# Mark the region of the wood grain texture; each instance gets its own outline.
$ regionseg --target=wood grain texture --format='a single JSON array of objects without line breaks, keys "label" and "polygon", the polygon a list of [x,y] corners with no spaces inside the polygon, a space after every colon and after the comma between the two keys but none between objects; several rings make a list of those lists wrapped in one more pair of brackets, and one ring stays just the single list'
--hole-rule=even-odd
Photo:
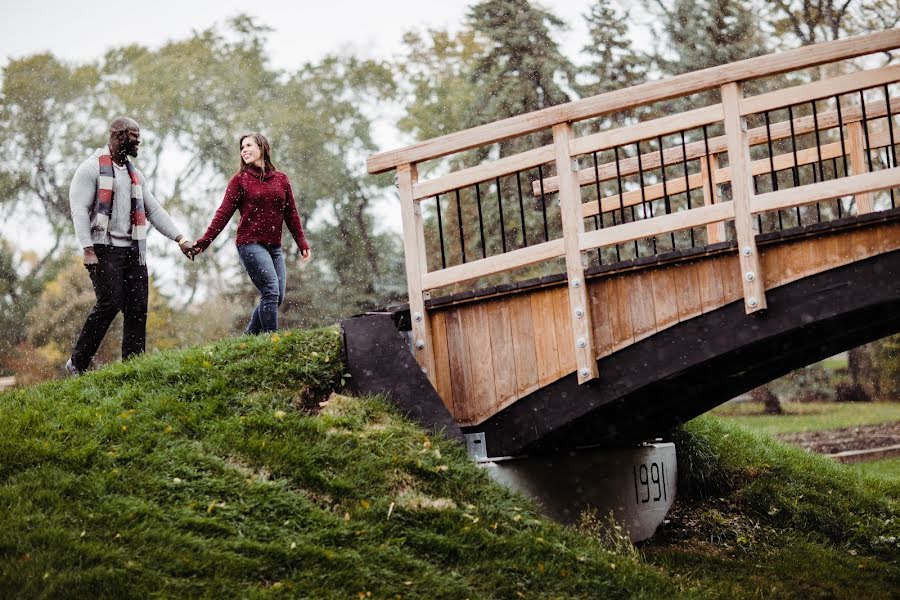
[{"label": "wood grain texture", "polygon": [[489,327],[495,391],[495,402],[493,408],[493,413],[518,397],[516,370],[515,349],[509,305],[509,300],[502,298],[485,303],[485,308]]},{"label": "wood grain texture", "polygon": [[635,342],[650,336],[656,331],[656,321],[653,297],[652,281],[649,273],[645,271],[632,272],[625,281],[633,328],[633,337]]},{"label": "wood grain texture", "polygon": [[532,305],[530,296],[526,295],[513,296],[509,301],[509,310],[512,336],[514,341],[514,353],[517,393],[520,397],[538,389],[539,375],[535,345],[535,338],[533,326]]},{"label": "wood grain texture", "polygon": [[493,366],[490,330],[484,303],[474,303],[466,306],[461,312],[464,332],[467,342],[470,361],[472,393],[468,395],[470,415],[475,418],[488,414],[496,402],[494,365]]},{"label": "wood grain texture", "polygon": [[[727,304],[737,300],[743,298],[742,275],[736,253],[729,255],[718,257],[720,271],[723,284],[723,295],[724,303]],[[763,285],[759,286],[764,289]]]},{"label": "wood grain texture", "polygon": [[657,331],[667,328],[678,322],[679,318],[679,312],[677,296],[677,284],[675,278],[676,267],[665,267],[661,269],[654,269],[650,274],[653,293],[653,302],[655,314],[655,327]]},{"label": "wood grain texture", "polygon": [[706,313],[716,309],[724,304],[724,294],[719,266],[718,262],[714,260],[706,260],[697,262],[697,271],[699,282],[702,313]]},{"label": "wood grain texture", "polygon": [[678,265],[675,268],[677,285],[676,286],[676,298],[678,310],[679,321],[685,321],[702,314],[702,307],[698,266],[696,262],[691,262]]},{"label": "wood grain texture", "polygon": [[473,419],[470,398],[473,393],[470,363],[470,355],[467,342],[464,336],[463,325],[459,309],[455,308],[446,313],[447,344],[450,370],[450,375],[453,394],[453,415],[458,422],[465,422]]},{"label": "wood grain texture", "polygon": [[542,387],[555,380],[559,369],[556,328],[553,316],[553,303],[549,290],[540,290],[531,295],[532,320],[534,327],[534,332],[536,359],[538,368],[539,386]]},{"label": "wood grain texture", "polygon": [[[569,293],[565,286],[552,289],[551,294],[556,335],[556,342],[559,368],[558,375],[561,376],[572,372],[576,370],[575,340],[576,336],[572,326],[573,320],[570,305]],[[586,292],[586,286],[581,288]],[[589,331],[584,335],[590,335]],[[592,361],[596,361],[592,355]]]},{"label": "wood grain texture", "polygon": [[634,337],[631,314],[630,301],[625,275],[620,275],[612,278],[610,292],[609,314],[612,337],[612,351],[626,347],[634,343]]},{"label": "wood grain texture", "polygon": [[446,324],[446,312],[442,311],[430,313],[435,362],[435,371],[434,386],[438,394],[449,411],[454,411],[452,386]]},{"label": "wood grain texture", "polygon": [[598,358],[608,355],[612,352],[613,341],[609,315],[610,311],[608,291],[611,287],[610,278],[606,277],[590,282],[589,287],[589,295],[591,300],[592,320],[595,349]]}]

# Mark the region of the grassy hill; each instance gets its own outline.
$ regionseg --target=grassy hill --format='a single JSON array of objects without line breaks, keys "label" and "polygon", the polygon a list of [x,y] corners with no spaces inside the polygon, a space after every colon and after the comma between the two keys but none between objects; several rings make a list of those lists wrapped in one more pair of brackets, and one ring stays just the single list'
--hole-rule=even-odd
[{"label": "grassy hill", "polygon": [[[900,586],[897,539],[900,535],[900,489],[885,482],[862,479],[849,470],[705,418],[680,431],[681,501],[658,540],[636,552],[598,519],[588,519],[581,529],[565,528],[541,518],[528,501],[497,486],[453,443],[426,435],[377,398],[357,399],[331,393],[341,385],[340,337],[334,328],[228,340],[206,347],[148,355],[82,377],[0,394],[0,598],[290,597],[305,598],[627,598],[769,596],[773,577],[791,573],[791,582],[773,593],[804,598],[858,584],[856,596],[886,597]],[[816,571],[803,577],[797,544]]]}]

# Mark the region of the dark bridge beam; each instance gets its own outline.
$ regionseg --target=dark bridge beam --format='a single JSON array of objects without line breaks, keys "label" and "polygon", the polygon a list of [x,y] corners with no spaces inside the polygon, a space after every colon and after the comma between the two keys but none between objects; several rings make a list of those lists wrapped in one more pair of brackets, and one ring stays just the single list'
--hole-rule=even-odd
[{"label": "dark bridge beam", "polygon": [[463,431],[485,433],[488,453],[493,456],[556,451],[582,446],[627,444],[664,434],[667,430],[757,386],[826,357],[900,331],[900,250],[827,271],[766,292],[770,308],[763,314],[746,316],[739,301],[672,327],[600,360],[601,379],[578,386],[574,373],[516,402],[481,424]]}]

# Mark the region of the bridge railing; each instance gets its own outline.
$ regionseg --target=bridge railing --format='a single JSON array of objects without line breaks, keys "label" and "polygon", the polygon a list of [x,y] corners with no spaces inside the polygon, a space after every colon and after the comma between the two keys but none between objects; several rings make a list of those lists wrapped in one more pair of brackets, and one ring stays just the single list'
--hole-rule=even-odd
[{"label": "bridge railing", "polygon": [[[408,287],[417,359],[430,376],[435,372],[426,302],[429,291],[564,258],[579,383],[598,376],[585,274],[586,264],[594,252],[598,260],[621,260],[624,253],[635,259],[643,252],[662,253],[682,247],[736,240],[746,313],[767,307],[755,236],[767,227],[782,228],[803,224],[803,218],[821,220],[853,210],[861,214],[880,207],[873,193],[890,189],[890,206],[895,204],[893,188],[900,186],[900,170],[896,162],[894,120],[900,101],[891,98],[891,87],[900,80],[900,67],[892,66],[855,72],[747,97],[743,95],[744,82],[900,48],[900,29],[881,32],[760,57],[629,88],[518,116],[370,157],[367,164],[371,174],[396,168],[401,206]],[[586,120],[710,90],[718,90],[722,101],[704,107],[577,137],[574,126]],[[425,162],[479,147],[487,157],[496,157],[496,144],[538,132],[550,143],[423,181],[418,180],[418,167]],[[426,229],[437,236],[426,241]]]}]

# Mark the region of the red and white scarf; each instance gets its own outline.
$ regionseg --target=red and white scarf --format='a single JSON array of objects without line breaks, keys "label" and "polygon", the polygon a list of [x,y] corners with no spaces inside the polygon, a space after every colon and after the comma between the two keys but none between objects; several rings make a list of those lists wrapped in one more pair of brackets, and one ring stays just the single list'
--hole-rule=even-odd
[{"label": "red and white scarf", "polygon": [[[109,222],[112,212],[115,184],[115,176],[112,158],[107,148],[99,157],[99,167],[100,171],[98,183],[96,223],[104,233],[108,233]],[[127,158],[125,163],[131,182],[131,238],[137,242],[140,264],[145,264],[147,223],[139,174]]]}]

